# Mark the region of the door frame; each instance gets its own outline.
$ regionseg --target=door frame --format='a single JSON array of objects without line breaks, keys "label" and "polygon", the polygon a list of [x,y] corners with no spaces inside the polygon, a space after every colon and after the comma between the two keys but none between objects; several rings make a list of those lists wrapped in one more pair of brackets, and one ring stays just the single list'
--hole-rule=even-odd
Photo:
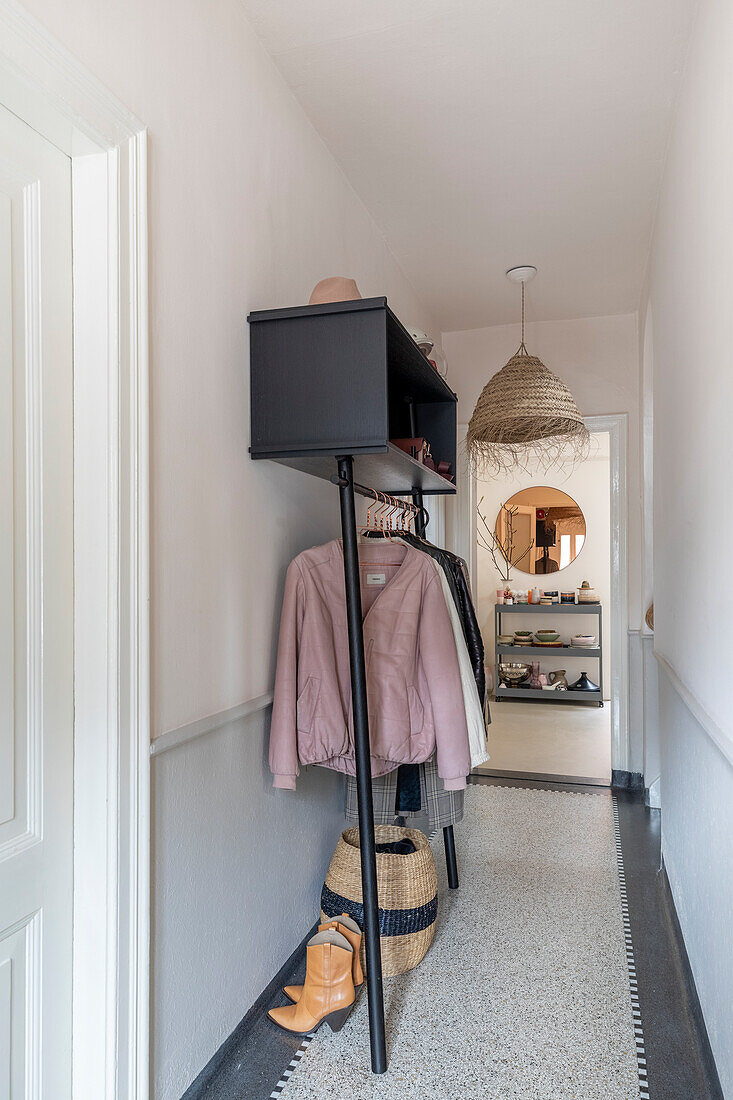
[{"label": "door frame", "polygon": [[[629,725],[628,686],[629,680],[628,647],[628,586],[627,531],[628,518],[627,461],[628,413],[584,417],[584,421],[590,432],[608,432],[610,447],[611,598],[611,771],[629,772],[631,759]],[[466,438],[467,424],[458,424],[457,496],[453,498],[452,549],[467,561],[473,593],[477,594],[477,559],[476,482],[466,457]]]},{"label": "door frame", "polygon": [[150,856],[150,730],[147,181],[145,127],[37,21],[13,0],[0,0],[0,102],[72,159],[74,302],[74,431],[75,651],[73,1100],[147,1100],[149,1088]]}]

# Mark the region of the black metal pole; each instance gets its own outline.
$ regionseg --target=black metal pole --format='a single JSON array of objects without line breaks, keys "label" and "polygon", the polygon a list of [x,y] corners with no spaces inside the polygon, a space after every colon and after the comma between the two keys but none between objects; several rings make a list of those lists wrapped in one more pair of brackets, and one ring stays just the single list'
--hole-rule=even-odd
[{"label": "black metal pole", "polygon": [[455,890],[459,887],[457,861],[453,826],[449,825],[443,829],[447,876],[449,888]]},{"label": "black metal pole", "polygon": [[339,488],[344,556],[344,565],[351,680],[363,902],[369,1020],[372,1072],[382,1074],[387,1068],[380,935],[371,777],[369,729],[357,538],[354,506],[353,461],[351,456],[340,456],[338,460]]},{"label": "black metal pole", "polygon": [[[453,825],[449,825],[443,829],[444,842],[448,883],[450,889],[457,889],[459,885],[455,841]],[[414,488],[412,492],[413,503],[420,509],[415,521],[417,535],[425,538],[426,528],[422,489]]]}]

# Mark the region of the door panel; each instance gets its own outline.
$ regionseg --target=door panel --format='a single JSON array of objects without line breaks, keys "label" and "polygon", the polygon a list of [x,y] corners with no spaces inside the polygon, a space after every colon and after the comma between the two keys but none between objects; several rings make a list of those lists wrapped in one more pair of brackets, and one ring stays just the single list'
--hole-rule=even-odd
[{"label": "door panel", "polygon": [[0,894],[0,1054],[9,1053],[8,1074],[0,1056],[0,1100],[66,1100],[70,1096],[71,1016],[73,803],[73,497],[71,189],[70,159],[0,106]]}]

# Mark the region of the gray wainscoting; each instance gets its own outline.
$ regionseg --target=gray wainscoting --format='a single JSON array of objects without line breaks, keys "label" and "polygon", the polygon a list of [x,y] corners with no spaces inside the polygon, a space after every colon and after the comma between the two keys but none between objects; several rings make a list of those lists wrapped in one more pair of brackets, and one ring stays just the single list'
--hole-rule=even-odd
[{"label": "gray wainscoting", "polygon": [[321,886],[340,831],[344,827],[342,778],[326,769],[308,768],[300,775],[297,792],[273,790],[267,760],[270,707],[221,722],[221,716],[212,717],[209,732],[198,722],[195,738],[179,740],[153,755],[153,990],[153,1094],[157,1100],[177,1100],[234,1028],[317,919]]},{"label": "gray wainscoting", "polygon": [[733,1096],[733,918],[733,766],[689,707],[671,670],[660,660],[659,691],[659,716],[661,735],[662,803],[662,854],[724,1095]]}]

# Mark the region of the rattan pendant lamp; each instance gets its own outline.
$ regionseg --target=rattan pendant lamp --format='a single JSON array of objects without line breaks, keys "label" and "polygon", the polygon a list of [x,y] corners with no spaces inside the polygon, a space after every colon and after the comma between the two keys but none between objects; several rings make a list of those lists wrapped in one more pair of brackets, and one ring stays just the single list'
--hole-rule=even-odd
[{"label": "rattan pendant lamp", "polygon": [[521,342],[517,351],[500,371],[491,377],[481,393],[469,423],[467,438],[468,456],[475,471],[499,471],[526,466],[531,461],[537,462],[545,469],[557,465],[573,464],[587,456],[590,436],[582,416],[568,387],[535,356],[529,354],[525,344],[525,285],[537,272],[534,266],[513,267],[505,273],[510,280],[521,284]]}]

